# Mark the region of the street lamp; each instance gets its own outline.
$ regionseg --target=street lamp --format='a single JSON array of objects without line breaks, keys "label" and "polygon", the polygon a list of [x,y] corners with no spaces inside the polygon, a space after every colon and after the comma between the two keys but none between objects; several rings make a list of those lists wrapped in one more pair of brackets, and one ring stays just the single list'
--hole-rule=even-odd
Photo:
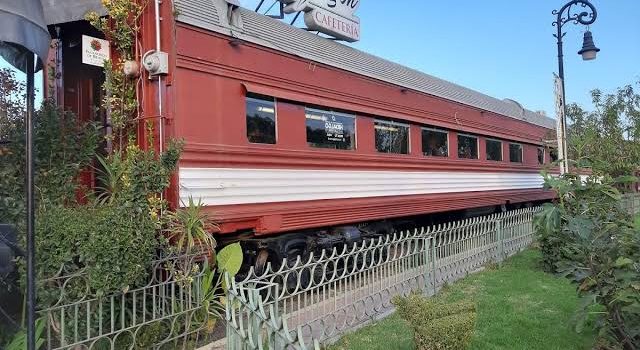
[{"label": "street lamp", "polygon": [[[588,26],[594,23],[597,17],[597,9],[587,0],[573,0],[564,5],[560,10],[554,10],[552,14],[557,15],[557,19],[553,24],[557,29],[557,34],[554,34],[557,40],[558,54],[559,76],[561,87],[561,115],[559,119],[560,125],[560,135],[558,135],[558,140],[559,152],[562,159],[561,170],[562,174],[568,172],[568,152],[566,131],[567,117],[565,85],[563,54],[563,38],[566,33],[563,33],[562,29],[565,24],[571,22]],[[595,46],[591,32],[587,30],[584,35],[583,48],[578,52],[583,58],[586,61],[595,59],[600,49]]]},{"label": "street lamp", "polygon": [[596,59],[597,52],[601,50],[595,46],[592,35],[591,31],[586,31],[584,35],[583,48],[577,53],[582,55],[583,60],[587,61]]},{"label": "street lamp", "polygon": [[35,221],[33,131],[34,97],[35,90],[34,83],[35,66],[36,60],[33,54],[36,54],[41,64],[46,60],[49,48],[50,40],[49,32],[45,23],[41,0],[0,0],[0,55],[12,65],[26,73],[27,110],[25,115],[26,123],[26,142],[25,146],[26,154],[26,212],[27,216],[26,225],[26,265],[27,279],[26,313],[27,319],[27,350],[33,350],[37,349],[35,320],[36,316],[35,251]]}]

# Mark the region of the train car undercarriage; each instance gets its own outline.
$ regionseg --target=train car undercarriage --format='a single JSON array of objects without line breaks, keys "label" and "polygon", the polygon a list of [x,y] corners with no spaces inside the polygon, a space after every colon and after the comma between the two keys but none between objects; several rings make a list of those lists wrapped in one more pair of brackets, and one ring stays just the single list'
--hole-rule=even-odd
[{"label": "train car undercarriage", "polygon": [[272,269],[279,269],[285,260],[290,265],[298,259],[308,259],[311,255],[318,256],[324,251],[329,251],[346,246],[351,246],[396,233],[414,229],[418,227],[425,227],[502,212],[540,205],[543,201],[520,203],[507,203],[503,205],[477,208],[424,215],[368,222],[332,227],[284,233],[278,235],[262,237],[248,233],[218,237],[221,246],[240,241],[244,254],[243,267],[239,275],[239,279],[253,267],[256,275],[260,275],[271,264]]}]

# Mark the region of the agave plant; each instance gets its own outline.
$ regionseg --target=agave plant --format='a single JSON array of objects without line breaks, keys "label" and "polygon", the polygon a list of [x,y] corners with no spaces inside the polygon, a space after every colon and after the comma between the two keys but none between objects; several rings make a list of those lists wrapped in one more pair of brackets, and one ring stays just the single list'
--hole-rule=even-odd
[{"label": "agave plant", "polygon": [[95,156],[101,167],[95,167],[98,178],[101,184],[100,186],[96,186],[98,203],[104,205],[113,203],[115,195],[121,191],[120,184],[122,178],[125,172],[125,168],[123,164],[124,161],[119,153],[115,153],[110,160],[99,155]]},{"label": "agave plant", "polygon": [[201,200],[196,203],[192,197],[189,197],[189,202],[185,205],[183,202],[183,207],[167,215],[168,223],[166,230],[167,237],[179,251],[190,253],[196,247],[204,248],[206,251],[211,252],[216,248],[216,241],[208,231],[218,228],[216,224],[212,222],[208,216],[203,210],[204,205]]}]

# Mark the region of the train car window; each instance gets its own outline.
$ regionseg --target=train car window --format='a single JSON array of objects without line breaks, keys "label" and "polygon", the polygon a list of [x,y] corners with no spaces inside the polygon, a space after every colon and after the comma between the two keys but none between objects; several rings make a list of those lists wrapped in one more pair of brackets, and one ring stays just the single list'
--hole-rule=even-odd
[{"label": "train car window", "polygon": [[267,96],[248,94],[246,100],[246,111],[247,133],[247,137],[250,143],[265,144],[276,144],[276,113],[275,98]]},{"label": "train car window", "polygon": [[559,160],[558,151],[556,148],[551,148],[549,152],[551,161],[553,163],[557,162]]},{"label": "train car window", "polygon": [[544,148],[538,146],[537,151],[538,164],[541,165],[545,164],[545,152]]},{"label": "train car window", "polygon": [[509,148],[510,162],[515,163],[522,163],[523,161],[523,149],[522,145],[518,144],[510,143]]},{"label": "train car window", "polygon": [[478,138],[474,136],[465,135],[459,134],[458,137],[458,158],[467,159],[479,159],[478,152]]},{"label": "train car window", "polygon": [[344,150],[354,150],[356,147],[356,135],[355,116],[342,113],[306,108],[306,122],[307,142],[311,147]]},{"label": "train car window", "polygon": [[408,125],[395,122],[377,120],[374,122],[375,128],[375,142],[377,151],[382,153],[409,154],[409,127]]},{"label": "train car window", "polygon": [[422,148],[424,156],[444,157],[448,157],[449,153],[448,144],[448,132],[441,130],[426,128],[422,128]]},{"label": "train car window", "polygon": [[490,139],[486,139],[486,156],[487,160],[494,161],[502,161],[503,159],[503,153],[502,142],[497,140]]}]

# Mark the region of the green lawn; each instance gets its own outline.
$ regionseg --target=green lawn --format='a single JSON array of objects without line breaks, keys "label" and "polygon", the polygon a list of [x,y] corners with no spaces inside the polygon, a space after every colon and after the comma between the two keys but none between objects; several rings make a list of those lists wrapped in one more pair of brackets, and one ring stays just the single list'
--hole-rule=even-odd
[{"label": "green lawn", "polygon": [[[539,268],[540,253],[535,250],[528,250],[508,260],[501,268],[488,270],[470,276],[452,285],[442,292],[442,297],[453,302],[462,299],[472,299],[477,303],[478,313],[477,323],[471,349],[503,349],[552,350],[591,349],[595,336],[593,329],[587,327],[582,334],[574,333],[571,319],[578,304],[575,288],[567,280],[543,273]],[[393,315],[388,318],[344,337],[330,349],[374,350],[414,349],[412,332],[400,317]]]}]

